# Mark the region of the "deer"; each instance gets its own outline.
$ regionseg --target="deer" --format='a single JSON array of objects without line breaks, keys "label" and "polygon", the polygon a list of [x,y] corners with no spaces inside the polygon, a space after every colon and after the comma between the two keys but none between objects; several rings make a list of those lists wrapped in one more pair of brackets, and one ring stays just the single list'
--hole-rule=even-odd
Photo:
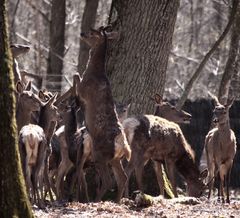
[{"label": "deer", "polygon": [[[59,118],[57,107],[53,104],[56,99],[56,95],[54,95],[49,101],[43,104],[40,110],[39,121],[38,125],[33,124],[29,124],[22,127],[19,134],[19,144],[21,148],[20,151],[22,151],[20,154],[28,192],[30,198],[34,203],[38,203],[39,207],[43,206],[43,185],[44,181],[48,185],[48,178],[46,178],[46,171],[48,168],[48,158],[50,151],[48,142],[48,138],[51,137],[48,133],[52,133],[51,126],[52,122],[56,122]],[[39,187],[41,194],[41,198],[40,196],[37,187]]]},{"label": "deer", "polygon": [[18,81],[16,84],[16,91],[18,95],[17,107],[16,112],[16,117],[18,129],[18,133],[20,131],[23,126],[29,124],[31,120],[31,118],[32,112],[39,111],[40,111],[41,105],[41,101],[36,94],[34,94],[31,90],[31,82],[28,82],[28,83],[25,87],[21,81]]},{"label": "deer", "polygon": [[218,187],[218,200],[225,204],[225,194],[226,196],[226,202],[230,203],[229,189],[231,169],[233,164],[233,160],[235,156],[236,152],[236,137],[233,131],[230,126],[229,115],[229,110],[234,102],[234,98],[228,100],[226,105],[221,104],[216,96],[209,93],[212,97],[214,102],[213,121],[216,125],[216,127],[210,130],[206,136],[204,149],[205,149],[201,158],[202,163],[206,157],[207,161],[207,166],[209,174],[208,177],[209,188],[208,199],[210,199],[212,190],[214,185],[214,181],[217,176],[220,180],[220,183]]},{"label": "deer", "polygon": [[[178,124],[189,124],[192,116],[190,114],[183,110],[178,110],[175,106],[171,104],[167,101],[164,101],[162,97],[157,93],[151,98],[155,103],[155,110],[154,114],[155,116],[159,116],[168,120],[174,122]],[[160,162],[156,161],[153,160],[154,168],[158,183],[161,195],[164,196],[164,184],[162,172],[162,165]],[[143,190],[143,186],[140,178],[136,180],[139,181],[138,187],[142,190]],[[176,198],[177,197],[177,193],[175,192],[174,194]],[[140,175],[142,175],[142,172],[140,172]],[[128,194],[128,191],[125,193]]]},{"label": "deer", "polygon": [[13,66],[14,78],[15,84],[20,80],[21,82],[22,78],[21,80],[21,74],[18,66],[17,57],[19,57],[19,56],[28,52],[29,52],[30,48],[30,47],[26,45],[16,44],[12,44],[11,46],[10,44],[11,53],[12,51],[13,61]]},{"label": "deer", "polygon": [[99,201],[103,196],[110,185],[111,180],[108,165],[109,163],[113,170],[116,181],[117,181],[118,191],[116,202],[120,202],[121,197],[122,197],[127,177],[122,165],[121,160],[124,156],[129,160],[131,156],[131,150],[122,127],[118,119],[115,108],[110,84],[106,74],[105,64],[106,60],[106,54],[107,44],[110,39],[115,39],[118,33],[111,31],[109,27],[100,27],[98,30],[92,29],[88,32],[82,33],[80,39],[90,46],[89,58],[86,69],[81,79],[79,75],[74,76],[77,86],[77,95],[84,105],[84,109],[85,123],[92,140],[93,159],[101,182],[101,186],[97,191],[96,201]]},{"label": "deer", "polygon": [[133,170],[135,169],[136,178],[140,189],[144,189],[141,187],[142,181],[142,174],[144,166],[150,159],[155,162],[162,163],[165,161],[167,166],[169,178],[173,188],[174,195],[177,196],[174,170],[176,168],[186,181],[187,185],[187,191],[189,196],[198,197],[201,195],[205,188],[203,180],[206,176],[206,171],[200,172],[195,163],[194,156],[194,152],[191,147],[187,142],[179,126],[175,123],[167,120],[158,116],[150,115],[138,115],[133,117],[130,117],[123,121],[123,125],[127,138],[132,150],[132,156],[125,170],[129,178]]}]

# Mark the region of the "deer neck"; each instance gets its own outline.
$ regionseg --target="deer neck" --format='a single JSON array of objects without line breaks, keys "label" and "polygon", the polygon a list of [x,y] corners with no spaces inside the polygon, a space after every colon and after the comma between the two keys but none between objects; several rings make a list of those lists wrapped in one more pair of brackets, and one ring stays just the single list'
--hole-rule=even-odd
[{"label": "deer neck", "polygon": [[89,58],[86,71],[85,73],[87,74],[89,73],[94,74],[96,75],[105,73],[105,69],[106,51],[106,46],[107,48],[106,42],[105,42],[100,45],[96,47],[91,49],[89,53]]},{"label": "deer neck", "polygon": [[43,128],[45,134],[47,137],[49,133],[51,128],[51,121],[52,121],[50,117],[47,114],[45,110],[45,107],[42,107],[40,111],[39,120],[39,121],[38,125]]},{"label": "deer neck", "polygon": [[19,102],[17,108],[16,115],[18,128],[19,130],[25,125],[29,123],[30,123],[31,117],[31,111],[26,109],[27,108],[24,108],[22,104],[20,103],[22,102]]},{"label": "deer neck", "polygon": [[226,122],[222,124],[218,124],[218,131],[222,132],[226,132],[224,133],[229,132],[230,132],[230,128],[231,130],[230,125],[230,123],[228,119]]}]

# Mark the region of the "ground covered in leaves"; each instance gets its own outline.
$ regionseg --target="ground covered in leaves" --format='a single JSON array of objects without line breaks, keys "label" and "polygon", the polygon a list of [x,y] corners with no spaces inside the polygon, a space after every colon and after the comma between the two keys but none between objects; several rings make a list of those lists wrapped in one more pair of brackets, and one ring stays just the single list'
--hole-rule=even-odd
[{"label": "ground covered in leaves", "polygon": [[63,217],[67,218],[84,217],[167,217],[178,217],[176,218],[185,217],[217,217],[240,217],[240,199],[236,197],[232,197],[231,204],[223,204],[218,202],[216,198],[207,201],[206,196],[199,199],[193,198],[183,197],[172,199],[163,199],[160,197],[155,197],[150,203],[145,205],[136,200],[122,199],[120,205],[110,201],[106,201],[97,203],[79,203],[75,202],[62,204],[55,203],[43,210],[33,206],[35,217],[40,218],[44,217],[49,218],[57,218]]}]

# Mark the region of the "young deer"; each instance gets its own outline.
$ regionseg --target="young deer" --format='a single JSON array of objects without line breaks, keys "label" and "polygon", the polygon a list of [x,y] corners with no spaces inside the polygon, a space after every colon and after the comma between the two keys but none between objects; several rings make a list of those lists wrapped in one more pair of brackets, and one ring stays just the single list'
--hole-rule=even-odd
[{"label": "young deer", "polygon": [[37,95],[33,94],[33,92],[31,90],[31,82],[29,82],[26,86],[25,88],[23,84],[19,80],[16,84],[16,90],[18,94],[18,100],[17,104],[16,117],[18,129],[19,132],[23,126],[29,124],[31,119],[32,112],[39,111],[41,106],[41,102],[38,97]]},{"label": "young deer", "polygon": [[91,29],[91,31],[87,33],[81,33],[81,39],[91,47],[90,51],[89,60],[81,82],[79,76],[74,76],[77,83],[77,92],[80,99],[84,104],[84,111],[86,127],[92,139],[93,147],[93,156],[98,174],[101,180],[101,186],[97,194],[96,201],[99,201],[103,196],[109,186],[111,180],[108,165],[109,163],[112,167],[118,186],[118,190],[117,203],[121,199],[127,178],[122,166],[121,159],[124,155],[129,159],[131,155],[131,151],[126,139],[124,132],[116,114],[110,84],[105,72],[105,63],[106,57],[107,41],[116,37],[116,33],[112,32],[107,32],[107,28],[100,27],[98,30]]},{"label": "young deer", "polygon": [[224,187],[226,184],[226,202],[230,203],[229,195],[229,191],[230,175],[234,157],[236,153],[236,138],[234,132],[230,129],[229,114],[229,110],[233,103],[234,99],[229,100],[226,105],[220,104],[216,96],[212,96],[214,101],[215,107],[213,113],[213,120],[217,125],[216,127],[209,131],[205,139],[205,150],[207,159],[207,163],[209,174],[208,178],[209,186],[209,193],[208,198],[210,198],[216,176],[219,176],[220,180],[220,184],[218,190],[218,197],[220,201],[220,198],[224,204],[225,200]]},{"label": "young deer", "polygon": [[[50,137],[49,134],[51,127],[51,122],[56,122],[59,118],[57,109],[53,104],[56,99],[56,94],[46,103],[41,107],[39,118],[39,125],[34,125],[32,124],[26,125],[20,130],[19,139],[20,152],[22,163],[23,169],[26,181],[29,196],[32,196],[34,202],[37,202],[41,207],[43,204],[43,182],[48,183],[48,178],[46,178],[46,169],[49,168],[45,165],[49,162],[47,160],[50,152],[49,147],[47,140]],[[41,193],[41,198],[40,198],[38,190],[38,185]]]}]

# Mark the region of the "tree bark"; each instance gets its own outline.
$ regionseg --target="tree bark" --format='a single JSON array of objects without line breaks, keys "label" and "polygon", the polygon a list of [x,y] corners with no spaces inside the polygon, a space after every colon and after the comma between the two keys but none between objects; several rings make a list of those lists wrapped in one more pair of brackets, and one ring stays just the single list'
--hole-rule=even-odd
[{"label": "tree bark", "polygon": [[110,13],[110,23],[112,23],[114,28],[119,34],[118,40],[114,40],[108,49],[108,54],[107,71],[111,82],[114,98],[120,102],[132,96],[131,113],[153,113],[153,105],[149,97],[157,92],[161,95],[163,94],[165,82],[168,59],[172,43],[172,38],[178,9],[179,5],[179,1],[172,0],[156,1],[132,0],[113,0]]},{"label": "tree bark", "polygon": [[0,0],[0,78],[0,112],[1,116],[0,129],[0,167],[1,165],[0,176],[1,181],[0,190],[0,217],[5,218],[16,217],[20,217],[24,218],[33,217],[30,204],[27,195],[21,167],[17,139],[17,132],[15,116],[15,103],[14,88],[12,66],[12,59],[9,48],[7,25],[6,8],[6,0]]},{"label": "tree bark", "polygon": [[181,109],[185,102],[192,88],[194,83],[195,83],[203,69],[205,65],[211,56],[218,47],[230,30],[233,23],[235,19],[236,12],[237,10],[238,0],[233,0],[233,5],[231,15],[229,19],[229,21],[225,29],[221,35],[218,39],[214,44],[213,46],[207,53],[199,65],[197,69],[192,76],[185,87],[185,89],[181,97],[178,102],[176,107],[179,109]]},{"label": "tree bark", "polygon": [[62,79],[63,63],[64,54],[65,30],[65,20],[66,14],[65,10],[66,4],[66,0],[53,0],[52,3],[51,13],[50,34],[50,45],[48,62],[47,77],[47,85],[46,83],[47,88],[51,91],[61,91],[61,83]]},{"label": "tree bark", "polygon": [[[85,32],[89,30],[90,26],[91,27],[93,28],[95,24],[97,11],[99,0],[86,0],[85,6],[82,19],[81,28],[81,32]],[[89,46],[87,46],[81,39],[80,42],[80,47],[78,61],[78,71],[81,76],[82,74],[85,70],[89,55]]]},{"label": "tree bark", "polygon": [[219,89],[218,98],[221,104],[226,104],[229,96],[229,91],[230,85],[233,75],[238,73],[238,70],[237,63],[239,59],[240,55],[240,4],[238,4],[237,9],[237,11],[234,23],[232,29],[231,39],[229,53],[228,59],[225,68],[220,85]]}]

